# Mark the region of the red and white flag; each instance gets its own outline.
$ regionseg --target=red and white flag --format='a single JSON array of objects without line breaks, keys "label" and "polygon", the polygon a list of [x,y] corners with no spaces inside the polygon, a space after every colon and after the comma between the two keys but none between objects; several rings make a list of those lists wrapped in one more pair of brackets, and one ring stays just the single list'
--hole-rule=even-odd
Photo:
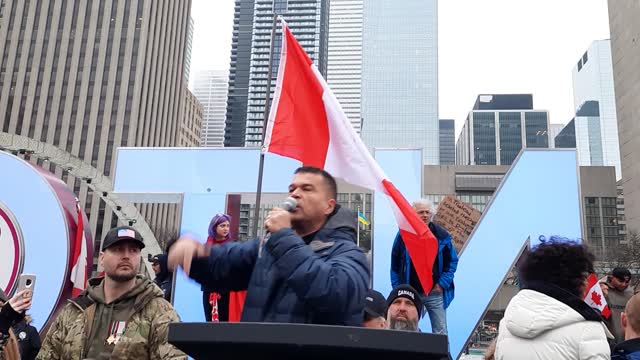
[{"label": "red and white flag", "polygon": [[403,196],[388,179],[358,136],[334,95],[314,64],[283,21],[281,54],[274,97],[265,135],[263,151],[299,160],[305,165],[321,168],[349,183],[386,194],[392,208],[403,239],[425,292],[432,288],[432,267],[437,254],[438,244],[434,236]]},{"label": "red and white flag", "polygon": [[72,267],[70,279],[73,284],[72,295],[74,297],[78,296],[86,288],[87,276],[87,248],[84,227],[83,212],[78,202],[76,205],[77,209],[77,217],[78,215],[77,223],[76,236],[73,249],[74,253],[71,259],[72,263]]},{"label": "red and white flag", "polygon": [[611,314],[610,310],[608,306],[600,285],[597,278],[595,274],[592,273],[588,278],[587,291],[584,300],[588,305],[595,309],[599,310],[604,317],[608,319]]}]

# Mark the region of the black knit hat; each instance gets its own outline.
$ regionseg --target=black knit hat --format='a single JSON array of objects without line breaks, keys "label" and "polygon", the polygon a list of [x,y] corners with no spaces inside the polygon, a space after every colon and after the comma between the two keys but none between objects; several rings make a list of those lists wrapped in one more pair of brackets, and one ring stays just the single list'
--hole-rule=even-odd
[{"label": "black knit hat", "polygon": [[627,268],[617,267],[612,270],[611,275],[619,279],[620,280],[624,281],[626,277],[631,277],[631,273]]},{"label": "black knit hat", "polygon": [[423,304],[420,296],[418,292],[414,288],[407,284],[403,284],[394,288],[389,295],[387,299],[387,309],[397,297],[402,297],[407,298],[413,302],[417,310],[418,318],[422,317]]}]

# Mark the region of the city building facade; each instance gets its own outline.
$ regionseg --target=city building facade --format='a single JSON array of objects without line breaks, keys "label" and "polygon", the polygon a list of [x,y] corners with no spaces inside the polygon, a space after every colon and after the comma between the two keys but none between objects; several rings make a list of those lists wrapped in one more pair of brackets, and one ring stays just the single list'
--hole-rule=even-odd
[{"label": "city building facade", "polygon": [[263,123],[267,94],[273,95],[275,88],[281,49],[281,26],[277,23],[273,57],[271,89],[267,88],[269,67],[271,36],[274,14],[282,15],[296,38],[321,72],[326,78],[329,17],[329,0],[236,0],[229,81],[228,108],[225,127],[225,146],[245,146],[254,147],[262,145]]},{"label": "city building facade", "polygon": [[179,134],[178,147],[197,147],[201,146],[201,132],[203,128],[203,107],[194,94],[185,87],[184,90],[185,101],[184,106],[184,113],[179,129]]},{"label": "city building facade", "polygon": [[451,119],[439,119],[439,158],[440,156],[439,165],[455,165],[455,121]]},{"label": "city building facade", "polygon": [[362,45],[363,23],[363,0],[330,0],[327,72],[327,81],[329,85],[356,132],[360,133],[361,121],[361,93],[362,71]]},{"label": "city building facade", "polygon": [[[4,133],[23,135],[35,140],[51,144],[81,159],[108,177],[114,171],[116,149],[121,146],[174,146],[178,144],[179,124],[184,108],[184,60],[191,1],[147,0],[115,1],[45,0],[41,1],[2,1],[0,16],[0,129]],[[117,224],[119,219],[105,202],[86,185],[89,180],[70,177],[66,170],[39,159],[37,164],[52,171],[73,189],[88,217],[98,251],[100,241],[109,229]],[[177,227],[176,207],[162,204],[143,204],[138,208],[152,229]],[[121,223],[139,221],[135,219],[120,219]]]},{"label": "city building facade", "polygon": [[367,148],[423,148],[423,160],[425,164],[439,164],[438,73],[438,39],[437,0],[405,0],[401,2],[393,0],[364,1],[363,16],[362,99],[361,115],[362,121],[361,136]]},{"label": "city building facade", "polygon": [[564,127],[555,137],[554,142],[555,148],[576,148],[575,120],[574,118],[564,126]]},{"label": "city building facade", "polygon": [[[619,226],[619,212],[624,213],[624,203],[619,201],[614,167],[594,166],[580,166],[580,188],[582,199],[582,217],[583,235],[593,252],[600,258],[607,255],[607,249],[611,249],[624,241],[624,233],[625,229]],[[495,191],[510,167],[509,166],[481,165],[463,166],[424,166],[424,172],[423,191],[424,197],[432,201],[437,205],[446,195],[453,195],[482,212],[487,208]]]},{"label": "city building facade", "polygon": [[592,165],[615,166],[618,178],[620,178],[620,156],[617,119],[616,112],[610,40],[599,40],[593,42],[580,58],[572,71],[574,103],[576,111],[576,141],[579,163],[586,166]]},{"label": "city building facade", "polygon": [[207,147],[220,147],[224,146],[225,117],[227,108],[228,80],[228,72],[221,70],[205,70],[197,73],[194,80],[193,93],[202,105],[203,109],[201,139],[200,146]]},{"label": "city building facade", "polygon": [[533,110],[532,95],[479,95],[473,110],[469,113],[456,144],[456,165],[511,165],[523,148],[549,148],[549,119],[548,112],[544,110]]},{"label": "city building facade", "polygon": [[628,232],[640,233],[640,122],[637,117],[640,112],[640,71],[640,49],[638,42],[640,31],[640,24],[637,20],[640,16],[640,2],[625,0],[627,1],[609,0],[608,7],[612,58],[619,140],[620,148],[622,184],[625,198],[625,211],[626,223]]},{"label": "city building facade", "polygon": [[564,129],[565,125],[563,124],[550,124],[549,133],[550,148],[555,148],[555,139],[558,134]]}]

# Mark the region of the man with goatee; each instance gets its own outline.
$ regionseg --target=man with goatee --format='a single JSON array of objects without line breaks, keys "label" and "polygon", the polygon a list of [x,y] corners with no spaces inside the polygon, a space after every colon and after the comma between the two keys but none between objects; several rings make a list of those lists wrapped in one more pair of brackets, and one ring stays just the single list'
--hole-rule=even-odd
[{"label": "man with goatee", "polygon": [[170,323],[180,321],[172,306],[164,299],[162,290],[150,280],[138,274],[141,262],[141,250],[145,245],[141,235],[134,228],[122,226],[110,230],[105,237],[99,258],[100,265],[104,268],[105,277],[90,279],[86,290],[67,304],[58,316],[48,332],[37,359],[186,359],[185,355],[167,342],[168,328]]},{"label": "man with goatee", "polygon": [[417,291],[409,285],[404,284],[396,287],[392,290],[387,299],[388,308],[387,313],[387,320],[388,328],[392,330],[419,331],[418,322],[421,316],[423,309],[423,305],[420,297]]}]

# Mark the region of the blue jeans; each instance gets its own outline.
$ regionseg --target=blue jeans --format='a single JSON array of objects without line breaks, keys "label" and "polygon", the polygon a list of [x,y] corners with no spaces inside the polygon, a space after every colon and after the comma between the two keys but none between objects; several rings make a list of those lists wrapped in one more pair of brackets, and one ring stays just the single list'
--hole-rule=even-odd
[{"label": "blue jeans", "polygon": [[444,307],[443,300],[443,294],[433,291],[431,291],[428,295],[423,298],[424,302],[431,324],[432,329],[432,333],[437,334],[447,334],[446,315],[446,311]]}]

